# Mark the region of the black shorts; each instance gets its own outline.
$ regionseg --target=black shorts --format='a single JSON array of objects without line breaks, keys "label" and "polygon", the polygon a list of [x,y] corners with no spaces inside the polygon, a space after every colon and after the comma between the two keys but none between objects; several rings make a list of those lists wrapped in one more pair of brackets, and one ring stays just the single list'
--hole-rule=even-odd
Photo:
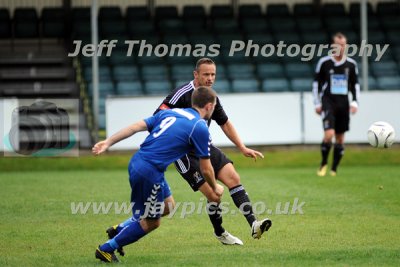
[{"label": "black shorts", "polygon": [[336,134],[340,134],[345,132],[349,130],[350,115],[349,112],[349,105],[342,105],[338,106],[331,103],[323,103],[322,107],[322,111],[323,129],[325,130],[334,129]]},{"label": "black shorts", "polygon": [[[193,154],[189,153],[174,163],[176,168],[181,175],[189,184],[194,191],[198,191],[199,187],[205,183],[206,181],[201,173],[199,163],[199,158]],[[210,159],[216,176],[221,169],[228,163],[233,163],[222,151],[211,144],[210,149]]]}]

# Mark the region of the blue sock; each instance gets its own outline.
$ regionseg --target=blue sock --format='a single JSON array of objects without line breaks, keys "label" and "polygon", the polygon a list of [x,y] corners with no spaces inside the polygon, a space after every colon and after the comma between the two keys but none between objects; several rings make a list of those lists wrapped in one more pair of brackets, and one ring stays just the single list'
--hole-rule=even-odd
[{"label": "blue sock", "polygon": [[135,242],[141,238],[142,237],[146,235],[146,233],[142,228],[140,225],[139,221],[132,221],[128,226],[124,227],[122,231],[116,236],[114,238],[116,244],[121,247]]},{"label": "blue sock", "polygon": [[124,228],[128,226],[136,221],[136,219],[135,219],[132,217],[123,222],[118,225],[116,229],[118,233]]},{"label": "blue sock", "polygon": [[115,240],[113,239],[108,240],[107,242],[100,246],[100,250],[110,253],[112,253],[115,249],[119,248],[119,247]]}]

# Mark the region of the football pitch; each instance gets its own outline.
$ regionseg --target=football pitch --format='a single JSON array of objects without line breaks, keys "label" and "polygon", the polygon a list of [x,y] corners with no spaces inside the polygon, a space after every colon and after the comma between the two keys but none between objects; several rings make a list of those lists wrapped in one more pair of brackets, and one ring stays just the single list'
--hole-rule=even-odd
[{"label": "football pitch", "polygon": [[[266,158],[256,163],[233,152],[228,154],[234,161],[242,181],[253,203],[257,203],[258,218],[270,217],[273,222],[271,229],[258,240],[251,239],[250,228],[243,216],[239,215],[226,189],[222,200],[229,205],[229,211],[224,217],[224,226],[229,232],[243,240],[245,246],[224,246],[214,237],[211,225],[205,212],[197,212],[197,206],[205,202],[200,193],[194,193],[172,167],[166,174],[176,202],[181,203],[174,216],[162,219],[161,227],[136,243],[125,248],[127,256],[119,258],[121,262],[118,266],[353,266],[400,266],[400,148],[396,146],[388,150],[348,147],[337,177],[317,177],[315,173],[319,158],[318,149],[278,149],[264,151]],[[0,205],[1,222],[0,227],[0,266],[95,266],[104,265],[94,258],[95,248],[106,240],[105,228],[127,219],[130,215],[115,207],[129,201],[130,192],[126,168],[130,154],[110,154],[98,157],[86,156],[69,159],[0,158],[0,194],[2,198]],[[182,214],[188,202],[196,204],[196,211],[191,214]],[[108,210],[95,210],[94,203],[112,204]],[[87,210],[72,210],[78,202],[88,206]]]}]

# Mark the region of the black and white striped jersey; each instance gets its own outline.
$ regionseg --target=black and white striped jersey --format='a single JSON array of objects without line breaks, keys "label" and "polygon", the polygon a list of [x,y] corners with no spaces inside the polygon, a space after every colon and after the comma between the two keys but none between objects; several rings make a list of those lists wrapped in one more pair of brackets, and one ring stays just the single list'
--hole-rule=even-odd
[{"label": "black and white striped jersey", "polygon": [[320,59],[316,67],[313,85],[314,106],[320,106],[327,101],[332,104],[340,106],[345,105],[349,106],[348,93],[351,92],[352,97],[352,101],[351,105],[358,106],[357,102],[359,98],[360,88],[358,81],[358,70],[356,61],[345,56],[341,61],[336,61],[332,56],[327,56]]},{"label": "black and white striped jersey", "polygon": [[[187,108],[191,107],[191,97],[194,89],[195,89],[193,81],[190,82],[179,87],[175,89],[166,97],[158,108],[154,113],[154,114],[161,110],[167,109],[178,108]],[[222,125],[227,122],[228,118],[222,106],[218,97],[217,98],[217,102],[213,113],[211,119],[216,121],[217,125]],[[210,119],[207,124],[210,125],[211,121]]]}]

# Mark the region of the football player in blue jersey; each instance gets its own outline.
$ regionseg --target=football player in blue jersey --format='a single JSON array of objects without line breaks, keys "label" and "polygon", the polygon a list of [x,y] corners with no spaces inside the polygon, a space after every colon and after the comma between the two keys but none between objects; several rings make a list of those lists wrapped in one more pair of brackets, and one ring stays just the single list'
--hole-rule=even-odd
[{"label": "football player in blue jersey", "polygon": [[131,190],[131,201],[133,205],[133,217],[112,228],[111,238],[96,249],[95,257],[105,262],[119,262],[113,251],[117,250],[123,254],[122,247],[135,242],[160,226],[160,216],[167,215],[174,206],[174,200],[164,176],[164,172],[169,165],[193,149],[200,160],[200,169],[206,180],[219,198],[223,195],[223,187],[216,182],[214,171],[210,159],[210,136],[206,121],[212,116],[216,103],[216,94],[210,87],[200,87],[192,94],[192,108],[167,110],[160,112],[153,116],[135,123],[121,130],[109,138],[94,145],[92,152],[96,155],[101,154],[114,144],[139,132],[148,130],[149,134],[141,145],[139,151],[132,156],[128,168]]}]

